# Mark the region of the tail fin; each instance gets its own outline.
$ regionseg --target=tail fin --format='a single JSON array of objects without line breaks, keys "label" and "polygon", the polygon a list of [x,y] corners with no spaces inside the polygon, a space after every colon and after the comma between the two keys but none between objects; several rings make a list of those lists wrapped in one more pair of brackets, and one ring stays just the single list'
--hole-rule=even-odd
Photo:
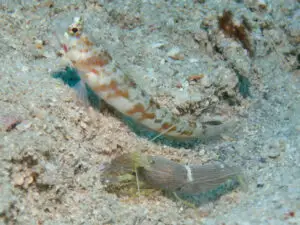
[{"label": "tail fin", "polygon": [[246,183],[240,181],[244,180],[240,169],[236,167],[230,167],[224,164],[214,163],[215,164],[200,165],[196,165],[186,166],[189,175],[186,183],[180,188],[179,192],[187,193],[191,194],[205,192],[209,191],[216,188],[225,182],[230,179],[237,179],[242,186]]},{"label": "tail fin", "polygon": [[217,163],[204,165],[184,165],[177,163],[173,161],[160,156],[148,156],[148,165],[140,168],[140,174],[144,180],[152,186],[156,188],[162,189],[173,192],[189,194],[195,194],[209,191],[216,188],[230,179],[234,179],[238,181],[241,185],[245,185],[245,183],[240,169],[236,167],[230,167],[224,164]]}]

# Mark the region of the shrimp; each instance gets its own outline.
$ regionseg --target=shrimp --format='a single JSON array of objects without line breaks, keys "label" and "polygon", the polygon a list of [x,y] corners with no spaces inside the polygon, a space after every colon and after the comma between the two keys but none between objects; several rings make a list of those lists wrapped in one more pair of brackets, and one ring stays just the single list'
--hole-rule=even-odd
[{"label": "shrimp", "polygon": [[127,182],[128,185],[132,180],[131,185],[136,179],[138,186],[138,192],[139,190],[139,180],[146,187],[163,190],[176,194],[187,194],[192,195],[206,192],[214,189],[230,179],[236,179],[244,188],[245,182],[241,170],[236,167],[230,167],[222,163],[214,163],[203,165],[184,165],[160,156],[156,156],[144,154],[138,151],[130,153],[126,153],[116,157],[109,163],[102,164],[101,168],[102,182],[110,188],[114,185],[123,184]]},{"label": "shrimp", "polygon": [[70,66],[74,68],[79,72],[80,78],[82,83],[76,86],[79,89],[84,89],[88,86],[99,98],[103,100],[109,105],[119,112],[151,130],[155,131],[168,137],[172,137],[179,140],[196,139],[204,139],[217,136],[229,128],[231,128],[237,122],[233,120],[223,123],[197,122],[181,118],[165,108],[162,107],[149,95],[142,89],[127,75],[120,69],[109,54],[105,51],[98,51],[87,35],[83,34],[84,25],[82,17],[76,17],[68,29],[64,36],[64,40],[61,45],[63,50],[63,58],[69,62]]}]

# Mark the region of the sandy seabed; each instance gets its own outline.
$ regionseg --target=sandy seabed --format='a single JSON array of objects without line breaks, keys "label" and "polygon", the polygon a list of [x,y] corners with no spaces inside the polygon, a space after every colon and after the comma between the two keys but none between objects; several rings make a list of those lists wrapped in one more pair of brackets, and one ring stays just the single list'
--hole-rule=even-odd
[{"label": "sandy seabed", "polygon": [[[105,1],[30,1],[0,1],[0,158],[0,224],[142,224],[227,224],[300,224],[300,47],[300,2],[295,0],[255,1],[185,1],[181,0],[167,1],[160,0],[142,1],[117,0]],[[238,118],[241,123],[237,131],[222,134],[220,138],[186,149],[167,146],[139,137],[111,112],[104,110],[99,113],[80,103],[76,98],[73,89],[51,76],[53,72],[61,70],[66,66],[58,55],[59,47],[55,34],[61,34],[74,16],[83,16],[86,22],[86,30],[98,44],[107,50],[126,72],[161,104],[178,114],[200,120],[223,113]],[[136,149],[143,149],[147,152],[184,162],[203,163],[219,159],[229,165],[238,166],[243,170],[248,182],[247,190],[237,189],[192,209],[160,194],[138,197],[118,197],[113,193],[107,193],[101,183],[100,164],[108,161],[119,153],[132,151]],[[254,53],[252,58],[238,40],[227,36],[218,28],[218,19],[226,9],[232,11],[235,23],[240,24],[243,20],[250,27],[248,33]],[[240,75],[250,83],[250,92],[241,89]],[[205,79],[198,81],[189,78],[197,74],[203,74]]]}]

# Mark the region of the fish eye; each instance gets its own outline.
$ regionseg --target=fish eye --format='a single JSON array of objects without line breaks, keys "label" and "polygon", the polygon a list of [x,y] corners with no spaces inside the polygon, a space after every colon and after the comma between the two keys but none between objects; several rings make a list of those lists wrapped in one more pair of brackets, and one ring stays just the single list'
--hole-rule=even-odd
[{"label": "fish eye", "polygon": [[73,29],[72,27],[72,31],[75,35],[76,32],[78,32],[78,28],[74,27]]}]

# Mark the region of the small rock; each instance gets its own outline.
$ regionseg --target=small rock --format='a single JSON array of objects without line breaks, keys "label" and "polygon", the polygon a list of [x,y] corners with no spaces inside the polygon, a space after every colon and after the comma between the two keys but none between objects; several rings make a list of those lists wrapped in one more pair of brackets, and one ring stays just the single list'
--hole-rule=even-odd
[{"label": "small rock", "polygon": [[207,87],[206,88],[211,86],[212,84],[212,82],[208,76],[204,76],[201,80],[201,85],[202,83],[203,87]]},{"label": "small rock", "polygon": [[264,185],[263,183],[257,183],[257,188],[261,188],[265,186]]},{"label": "small rock", "polygon": [[24,131],[28,129],[32,126],[32,123],[29,121],[25,121],[27,120],[24,121],[17,125],[16,129],[20,131]]},{"label": "small rock", "polygon": [[200,30],[200,31],[194,34],[194,37],[195,41],[200,42],[198,43],[203,43],[203,44],[208,41],[208,36],[206,31],[202,30]]},{"label": "small rock", "polygon": [[251,8],[257,10],[266,10],[268,7],[268,5],[266,1],[264,0],[246,0],[244,1],[245,5],[246,5]]},{"label": "small rock", "polygon": [[268,153],[268,157],[274,159],[280,156],[280,151],[277,149],[273,148],[269,150]]},{"label": "small rock", "polygon": [[204,77],[204,74],[192,74],[194,75],[190,75],[188,78],[188,81],[191,82],[193,81],[196,82],[200,80]]},{"label": "small rock", "polygon": [[259,9],[263,10],[267,9],[267,4],[265,0],[257,0],[257,5]]},{"label": "small rock", "polygon": [[184,56],[181,52],[181,50],[177,47],[175,47],[171,49],[167,54],[167,56],[173,59],[174,60],[184,60]]},{"label": "small rock", "polygon": [[154,42],[156,43],[152,43],[151,46],[153,48],[163,48],[164,47],[166,43],[162,42]]},{"label": "small rock", "polygon": [[35,47],[38,49],[43,49],[44,43],[42,40],[35,40]]},{"label": "small rock", "polygon": [[204,156],[206,152],[204,149],[201,149],[198,153],[199,156]]},{"label": "small rock", "polygon": [[271,140],[266,144],[262,153],[262,157],[264,157],[274,159],[279,157],[282,151],[283,152],[284,152],[286,147],[286,142],[283,140]]},{"label": "small rock", "polygon": [[32,108],[31,114],[32,116],[38,118],[38,119],[42,119],[46,118],[47,114],[47,113],[46,111],[42,109],[34,108],[33,110]]},{"label": "small rock", "polygon": [[21,174],[17,174],[13,179],[13,184],[16,186],[22,186],[24,183],[24,176]]},{"label": "small rock", "polygon": [[87,124],[85,122],[81,121],[80,124],[81,128],[85,130],[87,129]]}]

